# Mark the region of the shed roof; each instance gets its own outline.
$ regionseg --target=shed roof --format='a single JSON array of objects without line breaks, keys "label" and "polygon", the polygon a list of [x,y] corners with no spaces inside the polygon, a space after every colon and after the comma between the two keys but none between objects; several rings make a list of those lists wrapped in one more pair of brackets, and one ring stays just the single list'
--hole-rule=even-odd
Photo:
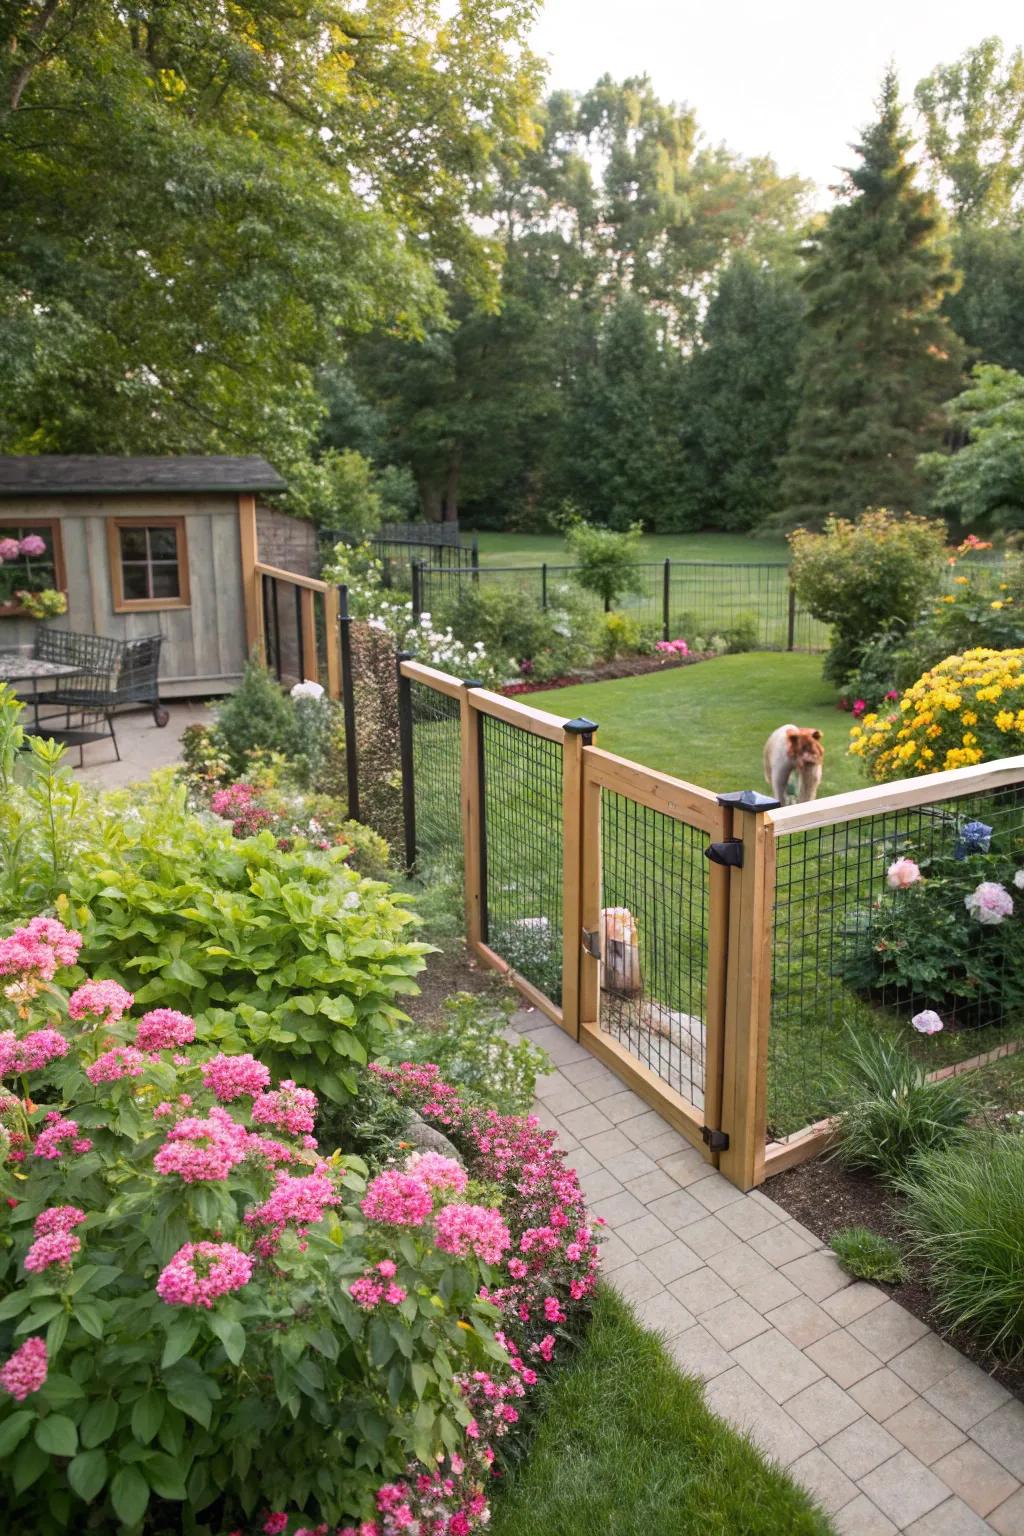
[{"label": "shed roof", "polygon": [[196,456],[130,457],[94,455],[44,455],[36,456],[0,456],[0,497],[60,496],[134,493],[279,492],[287,489],[286,481],[260,456]]}]

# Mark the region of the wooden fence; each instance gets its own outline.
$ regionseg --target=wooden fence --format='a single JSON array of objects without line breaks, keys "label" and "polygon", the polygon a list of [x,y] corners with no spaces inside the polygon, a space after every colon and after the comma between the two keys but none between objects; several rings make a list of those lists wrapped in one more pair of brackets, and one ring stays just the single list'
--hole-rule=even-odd
[{"label": "wooden fence", "polygon": [[[407,858],[462,869],[468,946],[482,962],[507,975],[529,1002],[618,1073],[736,1185],[745,1189],[821,1150],[829,1134],[828,1120],[775,1126],[820,1101],[824,1079],[816,1076],[819,1059],[833,1050],[843,1010],[858,1002],[840,983],[850,914],[879,911],[886,861],[927,834],[932,857],[952,858],[964,826],[982,826],[1024,864],[1024,756],[786,807],[752,791],[722,796],[607,753],[595,744],[595,722],[560,717],[405,658],[398,667]],[[1017,1048],[1021,1017],[1008,1005],[986,1016],[987,1039],[999,1042],[958,1065],[957,1071]],[[904,1018],[915,998],[871,996],[879,1026],[894,1009]]]},{"label": "wooden fence", "polygon": [[307,680],[323,683],[329,698],[340,699],[342,691],[342,679],[339,589],[336,585],[255,561],[252,565],[252,607],[255,623],[248,642],[283,685]]}]

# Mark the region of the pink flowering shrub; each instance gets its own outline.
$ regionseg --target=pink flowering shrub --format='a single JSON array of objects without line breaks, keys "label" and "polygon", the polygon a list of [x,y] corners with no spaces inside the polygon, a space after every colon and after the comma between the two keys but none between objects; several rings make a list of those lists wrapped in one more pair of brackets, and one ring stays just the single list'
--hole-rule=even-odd
[{"label": "pink flowering shrub", "polygon": [[13,1529],[34,1529],[44,1507],[50,1531],[144,1526],[150,1500],[188,1502],[189,1518],[217,1531],[352,1532],[388,1536],[416,1521],[423,1536],[466,1536],[485,1527],[494,1448],[517,1424],[521,1401],[594,1282],[596,1250],[575,1177],[533,1122],[468,1110],[431,1068],[395,1075],[395,1092],[416,1096],[425,1114],[450,1128],[466,1163],[430,1154],[369,1179],[361,1159],[317,1147],[318,1095],[289,1078],[275,1083],[256,1058],[197,1045],[192,1014],[158,1008],[133,1018],[130,995],[116,981],[80,982],[73,1016],[55,954],[78,949],[51,932],[52,970],[23,929],[8,948],[10,996],[0,996],[0,1394],[0,1502]]}]

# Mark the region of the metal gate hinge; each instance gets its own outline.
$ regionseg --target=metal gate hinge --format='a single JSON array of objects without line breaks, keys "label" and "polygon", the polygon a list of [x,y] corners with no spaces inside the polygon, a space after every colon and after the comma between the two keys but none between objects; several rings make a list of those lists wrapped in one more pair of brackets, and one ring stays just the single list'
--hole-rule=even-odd
[{"label": "metal gate hinge", "polygon": [[702,1129],[702,1140],[713,1151],[727,1151],[731,1142],[728,1134],[718,1129],[714,1129],[706,1125]]},{"label": "metal gate hinge", "polygon": [[743,867],[743,844],[741,839],[731,838],[723,841],[710,843],[704,850],[705,856],[712,862],[719,865],[730,867]]},{"label": "metal gate hinge", "polygon": [[595,959],[601,960],[601,940],[600,933],[596,930],[590,930],[582,928],[582,948]]}]

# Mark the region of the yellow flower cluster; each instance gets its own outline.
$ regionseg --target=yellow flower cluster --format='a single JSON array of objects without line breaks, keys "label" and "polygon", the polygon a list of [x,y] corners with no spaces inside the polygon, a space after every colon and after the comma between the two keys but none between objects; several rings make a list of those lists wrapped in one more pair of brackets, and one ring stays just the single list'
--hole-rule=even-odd
[{"label": "yellow flower cluster", "polygon": [[850,752],[864,759],[874,779],[884,781],[946,769],[952,769],[1024,752],[1024,649],[995,650],[979,648],[946,658],[906,691],[897,709],[885,715],[869,712],[851,731]]}]

